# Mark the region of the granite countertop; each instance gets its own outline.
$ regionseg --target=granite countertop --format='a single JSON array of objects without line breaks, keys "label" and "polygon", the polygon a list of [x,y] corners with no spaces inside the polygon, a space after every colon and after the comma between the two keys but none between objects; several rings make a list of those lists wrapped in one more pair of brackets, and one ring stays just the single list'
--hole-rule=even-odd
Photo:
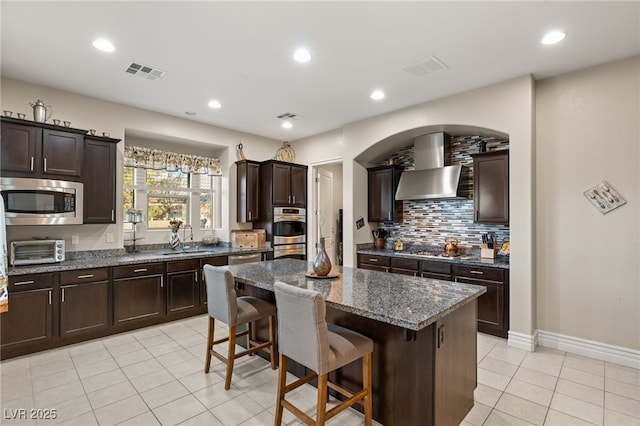
[{"label": "granite countertop", "polygon": [[507,269],[509,269],[509,260],[508,256],[498,256],[494,259],[487,259],[481,258],[479,254],[473,252],[469,254],[458,257],[435,257],[419,255],[414,254],[412,251],[397,251],[384,249],[364,248],[358,248],[357,254],[377,255],[395,257],[409,258],[421,260],[426,260],[438,262],[444,262],[453,264],[457,264],[477,266],[486,266]]},{"label": "granite countertop", "polygon": [[197,250],[189,250],[184,252],[172,251],[168,249],[144,251],[139,253],[111,254],[107,251],[84,252],[81,257],[56,263],[18,266],[10,266],[8,276],[16,276],[37,273],[55,272],[82,269],[128,265],[133,264],[201,258],[215,256],[236,255],[254,253],[263,253],[271,251],[271,248],[256,248],[248,249],[211,246],[213,247],[201,247]]},{"label": "granite countertop", "polygon": [[339,277],[332,279],[308,278],[305,273],[312,270],[312,262],[292,259],[279,259],[277,260],[228,266],[237,281],[271,291],[275,281],[280,281],[303,288],[313,289],[322,293],[325,298],[327,306],[364,317],[416,331],[423,329],[461,306],[474,300],[487,291],[485,287],[439,280],[401,275],[347,267],[334,267],[333,271],[340,271]]}]

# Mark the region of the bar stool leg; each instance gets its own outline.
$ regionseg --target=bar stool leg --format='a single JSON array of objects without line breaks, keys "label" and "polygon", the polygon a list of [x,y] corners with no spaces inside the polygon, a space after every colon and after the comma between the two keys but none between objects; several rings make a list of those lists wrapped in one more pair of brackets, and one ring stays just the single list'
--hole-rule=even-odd
[{"label": "bar stool leg", "polygon": [[318,375],[317,404],[316,425],[324,425],[326,417],[326,405],[328,397],[328,374],[324,374],[322,375]]},{"label": "bar stool leg", "polygon": [[278,385],[277,394],[276,414],[275,415],[274,426],[280,426],[282,422],[283,410],[282,400],[284,399],[285,389],[286,385],[287,363],[287,358],[282,354],[280,354],[279,359]]},{"label": "bar stool leg", "polygon": [[225,390],[229,390],[231,382],[232,376],[235,357],[236,333],[237,333],[235,325],[229,328],[228,352],[227,361],[227,366],[225,382]]},{"label": "bar stool leg", "polygon": [[372,355],[373,354],[369,353],[364,356],[362,360],[363,364],[363,387],[367,392],[363,402],[365,414],[365,426],[371,426],[372,422],[372,379],[371,381],[372,373]]},{"label": "bar stool leg", "polygon": [[[246,326],[247,327],[246,344],[247,345],[246,347],[248,351],[251,347],[252,329],[253,331],[252,322],[248,322]],[[254,354],[255,353],[250,353],[249,356],[253,356]]]},{"label": "bar stool leg", "polygon": [[215,328],[214,326],[215,319],[209,316],[208,334],[207,343],[207,350],[206,355],[204,372],[209,373],[210,366],[212,354],[211,353],[213,345]]},{"label": "bar stool leg", "polygon": [[275,345],[276,335],[275,316],[269,316],[269,336],[271,344],[270,347],[270,351],[271,369],[274,370],[276,369],[276,354]]}]

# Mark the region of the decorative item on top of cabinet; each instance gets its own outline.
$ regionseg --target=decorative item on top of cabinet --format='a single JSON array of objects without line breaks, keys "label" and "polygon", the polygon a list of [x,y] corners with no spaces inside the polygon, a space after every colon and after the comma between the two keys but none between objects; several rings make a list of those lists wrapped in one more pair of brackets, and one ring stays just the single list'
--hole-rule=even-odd
[{"label": "decorative item on top of cabinet", "polygon": [[274,159],[277,160],[287,162],[291,162],[295,161],[295,152],[290,145],[288,141],[285,141],[282,147],[277,150],[276,155]]},{"label": "decorative item on top of cabinet", "polygon": [[260,210],[260,163],[255,161],[247,160],[236,161],[237,171],[237,221],[243,223],[256,221],[260,219],[259,208]]},{"label": "decorative item on top of cabinet", "polygon": [[498,150],[482,153],[472,154],[474,165],[473,177],[474,193],[474,223],[497,224],[509,224],[509,150]]},{"label": "decorative item on top of cabinet", "polygon": [[398,223],[403,221],[403,202],[395,199],[396,190],[403,170],[403,166],[394,165],[367,168],[368,174],[368,222],[391,222]]}]

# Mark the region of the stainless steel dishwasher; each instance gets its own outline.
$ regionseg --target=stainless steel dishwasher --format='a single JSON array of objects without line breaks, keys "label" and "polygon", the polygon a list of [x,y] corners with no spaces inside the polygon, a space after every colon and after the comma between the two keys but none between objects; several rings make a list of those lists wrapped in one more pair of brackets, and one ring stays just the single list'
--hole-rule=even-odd
[{"label": "stainless steel dishwasher", "polygon": [[253,254],[239,255],[228,255],[228,264],[231,265],[241,264],[245,263],[258,262],[262,260],[262,253],[251,253]]}]

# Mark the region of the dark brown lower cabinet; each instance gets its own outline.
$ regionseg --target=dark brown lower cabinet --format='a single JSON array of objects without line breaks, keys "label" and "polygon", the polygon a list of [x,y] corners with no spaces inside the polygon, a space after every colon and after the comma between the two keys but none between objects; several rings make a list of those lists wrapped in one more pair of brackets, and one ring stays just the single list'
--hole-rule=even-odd
[{"label": "dark brown lower cabinet", "polygon": [[0,328],[2,343],[0,347],[3,353],[8,350],[21,346],[36,346],[51,340],[53,336],[53,322],[52,295],[53,287],[10,292],[9,299],[9,311],[0,315]]},{"label": "dark brown lower cabinet", "polygon": [[498,268],[479,267],[463,265],[454,265],[453,271],[454,275],[454,280],[457,282],[484,286],[488,291],[478,298],[478,331],[506,338],[508,337],[509,323],[509,296],[508,275],[505,270]]},{"label": "dark brown lower cabinet", "polygon": [[388,256],[377,255],[357,254],[357,267],[363,269],[368,269],[383,272],[389,272],[391,265],[391,258]]},{"label": "dark brown lower cabinet", "polygon": [[205,264],[209,264],[215,266],[224,266],[228,264],[228,256],[215,256],[217,257],[212,257],[200,259],[200,274],[199,287],[201,306],[204,308],[203,311],[206,311],[207,303],[207,299],[206,282],[204,276],[203,268]]},{"label": "dark brown lower cabinet", "polygon": [[198,273],[199,263],[197,259],[167,262],[167,313],[170,314],[175,312],[197,308],[199,304]]},{"label": "dark brown lower cabinet", "polygon": [[60,337],[66,337],[81,334],[85,334],[109,328],[108,302],[109,286],[108,280],[79,284],[61,285],[60,298]]},{"label": "dark brown lower cabinet", "polygon": [[165,311],[164,294],[163,263],[113,267],[113,306],[114,326],[140,321],[163,316]]}]

